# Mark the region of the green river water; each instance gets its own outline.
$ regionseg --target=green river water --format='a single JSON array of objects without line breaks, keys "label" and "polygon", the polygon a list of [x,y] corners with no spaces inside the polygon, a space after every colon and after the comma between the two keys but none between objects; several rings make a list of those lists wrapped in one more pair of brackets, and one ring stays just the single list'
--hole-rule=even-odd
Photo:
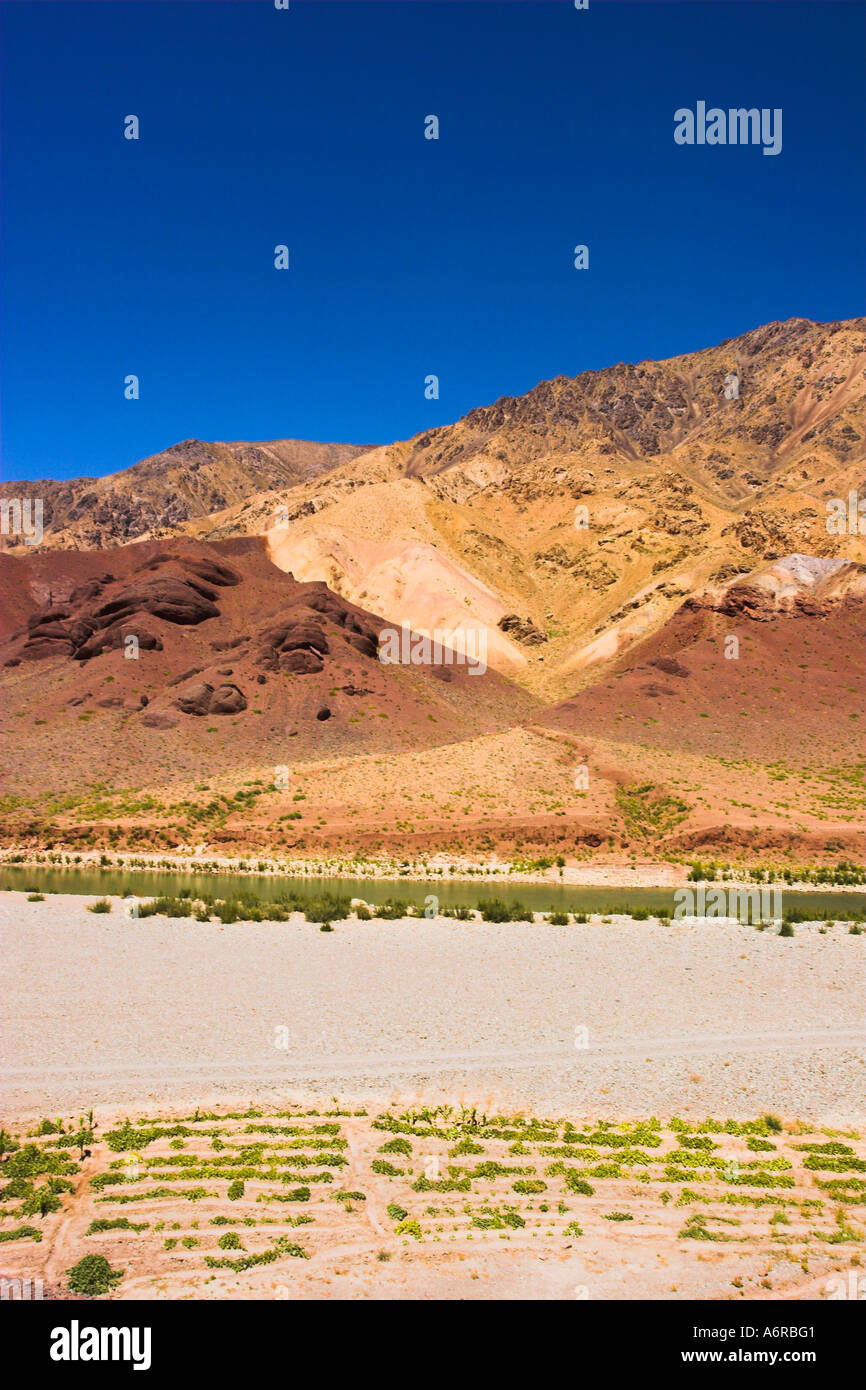
[{"label": "green river water", "polygon": [[[268,876],[251,874],[133,871],[105,868],[79,869],[9,866],[0,870],[0,889],[31,892],[147,897],[175,896],[184,889],[194,897],[206,892],[219,899],[250,893],[263,902],[275,901],[290,890],[309,897],[325,892],[359,898],[372,905],[394,898],[423,906],[426,896],[434,893],[443,907],[476,906],[481,898],[499,898],[508,903],[518,902],[534,912],[562,911],[607,914],[645,908],[654,914],[672,915],[675,903],[673,888],[590,887],[551,883],[515,883],[505,880],[454,881],[430,880]],[[855,891],[783,891],[783,909],[819,918],[844,919],[860,915],[866,905],[866,893]]]}]

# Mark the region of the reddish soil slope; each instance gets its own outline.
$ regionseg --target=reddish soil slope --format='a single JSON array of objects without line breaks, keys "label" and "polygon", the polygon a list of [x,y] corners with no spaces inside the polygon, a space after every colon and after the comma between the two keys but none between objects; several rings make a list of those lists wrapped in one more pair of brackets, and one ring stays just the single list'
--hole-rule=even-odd
[{"label": "reddish soil slope", "polygon": [[[558,729],[732,759],[755,758],[801,766],[821,762],[858,764],[864,756],[863,725],[866,703],[866,603],[862,597],[864,566],[791,557],[766,572],[687,600],[661,629],[635,648],[604,679],[551,709],[539,722]],[[810,583],[809,566],[836,566]]]},{"label": "reddish soil slope", "polygon": [[7,730],[7,791],[104,781],[139,786],[192,776],[206,780],[222,771],[270,762],[277,766],[302,757],[428,747],[509,726],[529,712],[531,699],[495,673],[472,674],[463,666],[406,667],[380,664],[376,652],[383,621],[335,595],[322,583],[299,583],[271,563],[259,538],[239,538],[210,545],[181,539],[143,543],[103,552],[45,552],[29,557],[5,557],[0,572],[0,649]]}]

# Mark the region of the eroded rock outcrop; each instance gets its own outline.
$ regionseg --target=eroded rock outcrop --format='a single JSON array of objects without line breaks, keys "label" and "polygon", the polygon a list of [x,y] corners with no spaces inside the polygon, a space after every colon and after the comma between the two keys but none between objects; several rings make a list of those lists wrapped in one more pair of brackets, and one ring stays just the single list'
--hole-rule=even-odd
[{"label": "eroded rock outcrop", "polygon": [[[140,621],[143,615],[181,626],[194,626],[220,615],[216,591],[204,581],[219,587],[237,585],[241,578],[230,567],[206,557],[159,556],[142,566],[141,573],[119,587],[110,572],[74,587],[66,603],[49,602],[28,619],[26,639],[16,656],[26,661],[61,656],[87,662],[106,651],[121,647],[126,636],[134,635],[141,650],[162,650],[163,643],[158,633]],[[175,563],[181,572],[150,575],[146,572],[170,564]]]},{"label": "eroded rock outcrop", "polygon": [[198,682],[181,691],[175,701],[176,706],[184,713],[198,716],[234,714],[241,712],[247,708],[247,701],[244,694],[238,686],[232,683],[226,683],[215,687],[207,682]]}]

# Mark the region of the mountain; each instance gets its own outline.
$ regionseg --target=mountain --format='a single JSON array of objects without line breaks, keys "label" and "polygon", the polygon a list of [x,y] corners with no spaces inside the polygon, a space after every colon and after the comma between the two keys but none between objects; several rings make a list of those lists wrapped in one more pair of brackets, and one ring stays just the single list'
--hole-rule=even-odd
[{"label": "mountain", "polygon": [[[796,318],[669,361],[620,365],[550,382],[470,413],[458,422],[385,447],[186,443],[78,492],[66,512],[55,506],[48,545],[8,549],[0,565],[1,652],[8,788],[0,834],[6,843],[157,844],[221,843],[242,850],[352,853],[359,851],[593,855],[707,853],[804,861],[863,852],[866,577],[855,502],[865,496],[866,320],[819,324]],[[383,665],[376,653],[385,624],[484,640],[490,670]],[[214,791],[235,797],[238,779],[269,794],[227,816],[214,810]],[[286,764],[303,801],[273,789],[274,769]],[[137,661],[122,654],[130,633],[139,641]],[[840,508],[856,525],[830,525]],[[137,524],[149,537],[128,543]]]},{"label": "mountain", "polygon": [[[666,622],[686,595],[794,552],[855,558],[861,553],[860,536],[827,532],[827,501],[865,495],[866,320],[826,325],[794,320],[766,326],[720,346],[658,363],[627,364],[541,384],[521,398],[505,398],[451,425],[363,456],[282,498],[267,493],[208,521],[214,535],[265,530],[274,561],[300,578],[317,579],[370,610],[420,627],[472,624],[486,632],[493,664],[544,698],[555,698],[597,674],[598,664]],[[737,396],[726,399],[726,378],[736,377]],[[284,504],[288,523],[274,521]]]},{"label": "mountain", "polygon": [[179,534],[187,523],[222,510],[263,489],[290,488],[307,479],[317,477],[364,452],[365,446],[282,440],[259,442],[209,443],[190,438],[141,461],[126,470],[99,478],[84,477],[63,481],[7,481],[0,484],[0,498],[42,497],[45,547],[99,549],[141,539]]}]

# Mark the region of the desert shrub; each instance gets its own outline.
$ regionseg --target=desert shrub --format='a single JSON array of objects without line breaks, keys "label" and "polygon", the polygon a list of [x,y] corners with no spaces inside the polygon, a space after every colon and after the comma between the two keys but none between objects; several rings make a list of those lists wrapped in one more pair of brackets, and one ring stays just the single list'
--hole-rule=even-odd
[{"label": "desert shrub", "polygon": [[87,1236],[114,1230],[130,1230],[136,1232],[148,1229],[150,1223],[146,1222],[138,1224],[132,1222],[125,1217],[111,1219],[101,1218],[91,1222],[85,1233]]},{"label": "desert shrub", "polygon": [[386,1160],[374,1159],[371,1165],[373,1172],[384,1176],[399,1176],[403,1174],[404,1170],[396,1167]]},{"label": "desert shrub", "polygon": [[388,898],[384,904],[376,905],[375,912],[377,917],[384,920],[399,920],[409,915],[408,908],[408,904],[405,900]]},{"label": "desert shrub", "polygon": [[553,925],[559,925],[561,926],[570,924],[570,915],[562,911],[553,911],[548,915],[546,920]]},{"label": "desert shrub", "polygon": [[227,1196],[229,1200],[239,1200],[244,1197],[245,1189],[245,1185],[243,1181],[239,1179],[235,1179],[228,1187]]},{"label": "desert shrub", "polygon": [[408,1215],[406,1210],[396,1203],[392,1203],[387,1206],[387,1213],[390,1218],[397,1222],[401,1222],[405,1220]]},{"label": "desert shrub", "polygon": [[483,920],[489,922],[500,923],[512,921],[523,921],[532,920],[531,915],[520,903],[516,902],[509,905],[498,899],[480,899],[477,908]]},{"label": "desert shrub", "polygon": [[483,1146],[475,1143],[473,1140],[467,1137],[459,1141],[449,1152],[451,1157],[470,1155],[476,1155],[484,1152]]},{"label": "desert shrub", "polygon": [[106,1132],[105,1139],[112,1152],[123,1152],[129,1150],[138,1150],[163,1137],[192,1137],[196,1132],[181,1124],[172,1126],[144,1125],[136,1127],[127,1119],[121,1127]]},{"label": "desert shrub", "polygon": [[471,1225],[481,1229],[503,1229],[507,1227],[518,1229],[525,1226],[525,1220],[515,1212],[510,1211],[503,1213],[491,1208],[485,1208],[490,1214],[486,1216],[473,1216]]},{"label": "desert shrub", "polygon": [[122,1279],[124,1270],[113,1270],[105,1256],[92,1254],[84,1257],[67,1271],[69,1288],[74,1292],[92,1297],[105,1295]]},{"label": "desert shrub", "polygon": [[570,1236],[580,1238],[583,1234],[583,1230],[577,1221],[570,1223],[565,1227],[564,1234]]},{"label": "desert shrub", "polygon": [[528,1195],[540,1193],[546,1190],[547,1185],[543,1180],[537,1179],[520,1179],[512,1185],[514,1192],[524,1195]]},{"label": "desert shrub", "polygon": [[178,897],[160,896],[150,901],[139,904],[138,914],[140,918],[149,917],[155,915],[162,915],[173,918],[177,917],[184,918],[192,916],[192,903],[187,899]]},{"label": "desert shrub", "polygon": [[387,1142],[379,1148],[378,1153],[395,1153],[410,1157],[412,1156],[412,1145],[406,1138],[396,1138]]},{"label": "desert shrub", "polygon": [[590,1184],[581,1177],[578,1170],[573,1168],[565,1170],[564,1176],[566,1189],[571,1192],[584,1195],[593,1195],[594,1189]]},{"label": "desert shrub", "polygon": [[631,1214],[618,1211],[615,1211],[610,1213],[603,1215],[603,1219],[616,1222],[623,1222],[633,1220],[633,1216]]},{"label": "desert shrub", "polygon": [[78,1166],[64,1155],[44,1150],[33,1144],[29,1144],[9,1154],[3,1168],[3,1175],[12,1178],[23,1178],[36,1177],[44,1174],[67,1175],[78,1172]]},{"label": "desert shrub", "polygon": [[46,900],[42,893],[35,892],[27,895],[26,902],[41,902]]},{"label": "desert shrub", "polygon": [[372,914],[369,909],[365,904],[361,903],[357,905],[355,910],[357,919],[363,921],[367,921],[372,920]]},{"label": "desert shrub", "polygon": [[810,1153],[804,1161],[804,1167],[812,1171],[818,1171],[842,1173],[847,1171],[860,1172],[866,1172],[866,1160],[860,1159],[852,1155],[832,1155],[817,1153]]},{"label": "desert shrub", "polygon": [[699,1213],[695,1213],[687,1219],[685,1226],[678,1233],[679,1238],[686,1238],[709,1241],[723,1241],[727,1238],[718,1233],[709,1231],[706,1226],[707,1216]]},{"label": "desert shrub", "polygon": [[100,914],[110,913],[112,909],[112,904],[108,899],[102,898],[89,905],[88,909],[91,913]]},{"label": "desert shrub", "polygon": [[234,1249],[243,1250],[244,1248],[238,1235],[234,1232],[229,1231],[220,1236],[218,1242],[219,1249]]},{"label": "desert shrub", "polygon": [[395,1234],[400,1235],[410,1235],[417,1240],[422,1240],[422,1234],[421,1229],[417,1220],[409,1219],[405,1219],[396,1227]]},{"label": "desert shrub", "polygon": [[289,1242],[286,1237],[279,1237],[272,1248],[258,1254],[245,1254],[235,1261],[227,1257],[220,1258],[205,1256],[205,1264],[212,1268],[229,1268],[238,1273],[257,1266],[272,1263],[282,1255],[287,1255],[308,1260],[309,1256],[302,1246]]},{"label": "desert shrub", "polygon": [[38,1229],[30,1225],[26,1224],[16,1228],[0,1231],[0,1242],[8,1242],[20,1239],[32,1239],[37,1243],[42,1240],[42,1234]]},{"label": "desert shrub", "polygon": [[43,1118],[34,1133],[37,1136],[42,1137],[55,1134],[60,1134],[64,1133],[62,1120],[53,1121],[47,1118]]},{"label": "desert shrub", "polygon": [[92,1128],[84,1126],[76,1132],[72,1132],[62,1135],[57,1141],[58,1148],[77,1148],[81,1150],[94,1143],[94,1133]]},{"label": "desert shrub", "polygon": [[0,1188],[0,1198],[4,1199],[22,1199],[28,1197],[33,1191],[33,1184],[31,1180],[23,1177],[17,1177],[7,1184]]}]

